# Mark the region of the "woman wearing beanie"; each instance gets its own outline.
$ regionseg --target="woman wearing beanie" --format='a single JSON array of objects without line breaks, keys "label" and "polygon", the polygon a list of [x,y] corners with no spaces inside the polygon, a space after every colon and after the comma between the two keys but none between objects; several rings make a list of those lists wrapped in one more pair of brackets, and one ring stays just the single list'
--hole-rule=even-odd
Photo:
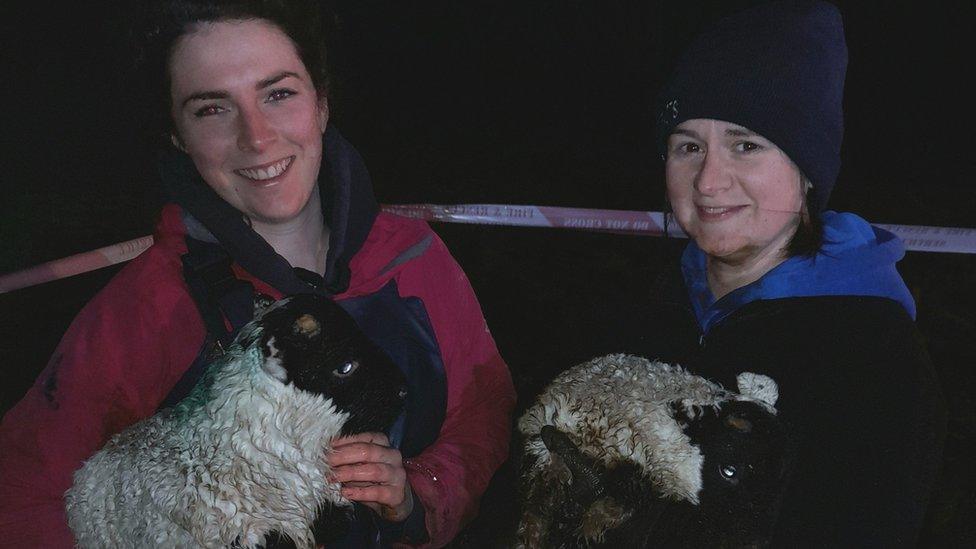
[{"label": "woman wearing beanie", "polygon": [[839,169],[843,128],[842,101],[847,55],[840,13],[822,1],[764,4],[717,22],[696,39],[682,57],[659,99],[658,138],[666,163],[667,196],[676,221],[691,238],[673,275],[659,280],[655,308],[639,319],[621,314],[641,332],[617,348],[678,362],[730,388],[741,371],[765,374],[778,382],[778,412],[795,434],[796,460],[767,540],[775,547],[819,546],[896,547],[917,544],[932,485],[939,470],[946,416],[938,384],[914,324],[915,303],[894,265],[905,253],[898,238],[852,214],[824,210]]}]

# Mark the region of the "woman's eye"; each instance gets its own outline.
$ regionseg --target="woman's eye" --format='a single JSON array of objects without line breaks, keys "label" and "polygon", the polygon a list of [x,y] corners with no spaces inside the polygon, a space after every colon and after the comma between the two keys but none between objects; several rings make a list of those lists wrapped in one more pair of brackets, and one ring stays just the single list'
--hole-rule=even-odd
[{"label": "woman's eye", "polygon": [[744,141],[736,144],[735,147],[738,152],[746,153],[756,151],[762,149],[762,145],[754,142],[748,141]]},{"label": "woman's eye", "polygon": [[689,142],[678,143],[674,148],[674,151],[679,154],[696,154],[702,150],[700,146],[697,143]]},{"label": "woman's eye", "polygon": [[354,361],[349,361],[341,365],[334,370],[336,375],[339,377],[346,377],[352,374],[358,367],[358,362]]},{"label": "woman's eye", "polygon": [[195,117],[200,117],[211,116],[223,112],[223,108],[217,105],[207,105],[200,108],[194,112]]},{"label": "woman's eye", "polygon": [[288,89],[276,89],[272,90],[268,96],[268,101],[279,101],[295,95],[296,93],[295,91]]}]

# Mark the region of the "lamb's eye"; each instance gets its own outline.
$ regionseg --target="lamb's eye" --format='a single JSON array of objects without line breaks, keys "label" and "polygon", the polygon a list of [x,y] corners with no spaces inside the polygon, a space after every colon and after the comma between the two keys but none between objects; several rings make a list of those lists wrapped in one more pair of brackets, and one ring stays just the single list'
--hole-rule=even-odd
[{"label": "lamb's eye", "polygon": [[735,466],[731,465],[724,465],[719,468],[720,475],[727,480],[731,480],[735,478],[737,472]]},{"label": "lamb's eye", "polygon": [[353,373],[358,367],[359,363],[355,361],[350,361],[344,363],[335,369],[334,372],[337,377],[347,377]]}]

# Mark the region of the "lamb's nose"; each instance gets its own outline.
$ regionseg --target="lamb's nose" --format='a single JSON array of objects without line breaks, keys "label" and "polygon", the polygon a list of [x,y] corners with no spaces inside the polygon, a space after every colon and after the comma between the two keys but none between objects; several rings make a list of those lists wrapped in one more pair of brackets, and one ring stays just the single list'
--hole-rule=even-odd
[{"label": "lamb's nose", "polygon": [[398,398],[402,400],[405,399],[408,394],[408,390],[407,390],[406,386],[400,386],[398,393]]}]

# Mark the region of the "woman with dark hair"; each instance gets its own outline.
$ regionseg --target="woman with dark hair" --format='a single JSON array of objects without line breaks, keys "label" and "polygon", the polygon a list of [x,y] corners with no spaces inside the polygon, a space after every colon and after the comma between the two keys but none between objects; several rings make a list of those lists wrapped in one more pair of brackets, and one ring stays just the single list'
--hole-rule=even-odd
[{"label": "woman with dark hair", "polygon": [[163,208],[152,247],[124,268],[76,317],[34,387],[3,419],[0,436],[0,540],[12,547],[67,547],[74,544],[64,518],[63,497],[75,470],[113,434],[185,396],[206,365],[253,315],[256,305],[299,292],[331,296],[354,317],[366,334],[394,359],[409,380],[405,414],[388,433],[372,433],[339,440],[329,458],[344,496],[361,504],[349,534],[329,546],[361,547],[397,543],[444,546],[473,514],[489,479],[506,456],[514,392],[506,365],[498,354],[469,283],[441,241],[425,223],[379,213],[362,159],[329,122],[325,55],[314,2],[182,0],[153,4],[140,56],[145,81],[159,98],[159,128],[165,128],[169,148],[160,155],[159,172],[171,202]]},{"label": "woman with dark hair", "polygon": [[[839,170],[843,126],[842,97],[848,57],[840,12],[825,2],[798,1],[766,4],[732,15],[708,27],[686,50],[665,86],[659,102],[658,139],[665,162],[667,195],[675,220],[691,239],[676,270],[660,278],[655,308],[627,322],[635,324],[628,342],[617,337],[618,348],[677,362],[730,388],[741,371],[763,374],[778,382],[778,415],[794,429],[797,460],[767,540],[775,547],[818,546],[892,547],[916,544],[940,459],[946,419],[937,379],[914,324],[915,303],[894,265],[905,254],[901,242],[889,232],[873,227],[856,215],[823,210]],[[718,478],[718,471],[702,471]]]}]

